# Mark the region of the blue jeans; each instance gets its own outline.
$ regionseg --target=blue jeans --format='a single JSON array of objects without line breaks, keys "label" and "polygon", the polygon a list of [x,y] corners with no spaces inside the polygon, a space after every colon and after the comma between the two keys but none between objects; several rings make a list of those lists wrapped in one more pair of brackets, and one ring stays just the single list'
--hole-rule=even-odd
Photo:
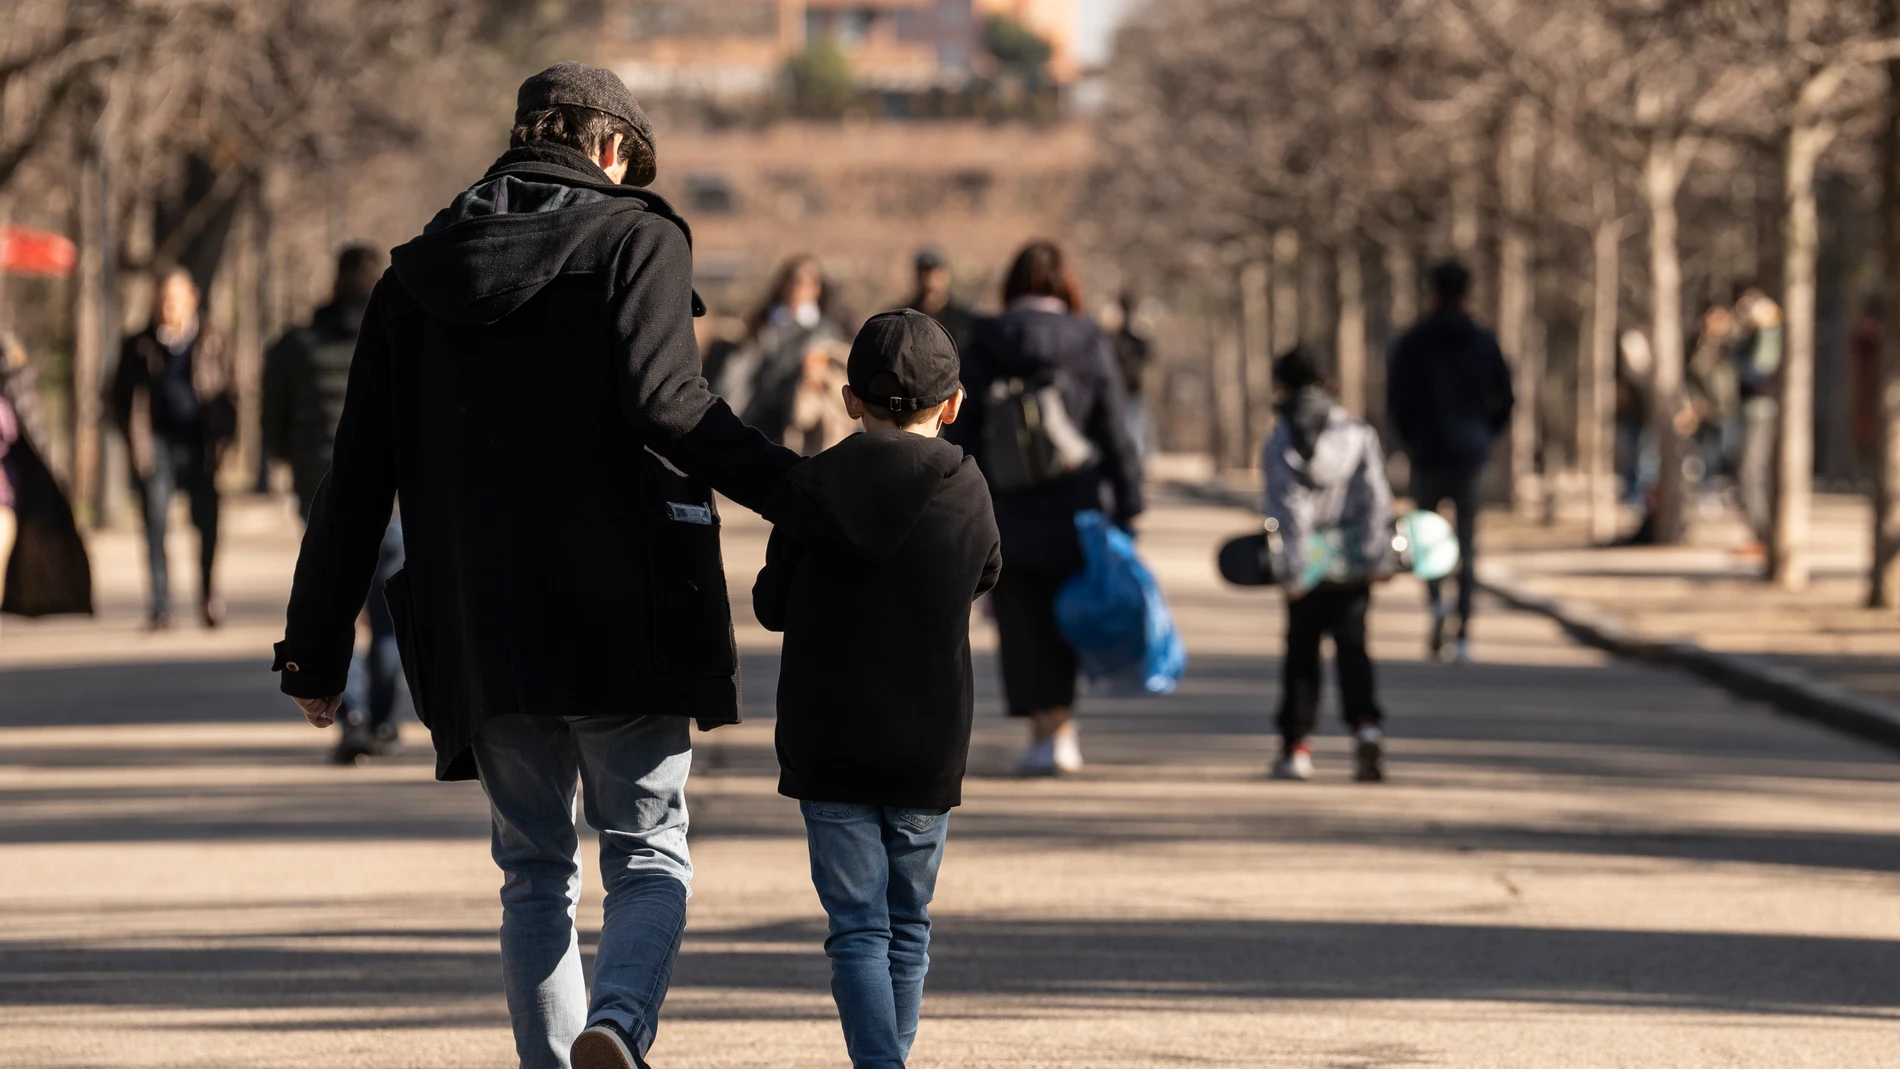
[{"label": "blue jeans", "polygon": [[202,443],[176,443],[154,436],[154,469],[149,477],[137,481],[146,535],[149,588],[149,609],[152,614],[170,616],[172,608],[166,538],[172,499],[181,490],[188,494],[190,519],[200,535],[199,572],[201,602],[209,601],[214,593],[213,576],[219,533],[220,499]]},{"label": "blue jeans", "polygon": [[[475,759],[491,804],[493,857],[504,874],[500,938],[504,983],[521,1069],[569,1069],[569,1050],[575,1037],[589,1024],[610,1020],[627,1034],[642,1057],[651,1046],[683,933],[693,868],[688,854],[685,786],[691,763],[689,721],[682,717],[569,717],[510,715],[484,724],[474,744]],[[582,882],[575,814],[577,776],[584,789],[585,817],[600,833],[600,862],[606,894],[590,1004],[574,921]]]},{"label": "blue jeans", "polygon": [[813,884],[829,918],[825,950],[832,963],[832,987],[853,1069],[902,1069],[917,1033],[928,958],[930,923],[927,908],[932,899],[947,832],[948,810],[923,810],[807,801],[800,804],[806,822]]},{"label": "blue jeans", "polygon": [[387,580],[403,567],[405,558],[401,522],[398,517],[389,524],[379,550],[379,559],[365,607],[370,623],[370,642],[366,657],[353,658],[342,705],[344,714],[360,710],[365,716],[367,725],[372,731],[393,722],[397,682],[401,668],[394,623],[385,598]]}]

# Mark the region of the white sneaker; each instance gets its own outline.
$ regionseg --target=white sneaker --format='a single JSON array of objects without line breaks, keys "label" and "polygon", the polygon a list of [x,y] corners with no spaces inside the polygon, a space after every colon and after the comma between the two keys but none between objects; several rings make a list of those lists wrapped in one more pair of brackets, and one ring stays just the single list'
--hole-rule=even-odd
[{"label": "white sneaker", "polygon": [[1058,771],[1055,740],[1051,738],[1034,743],[1022,754],[1016,765],[1016,775],[1025,777],[1054,776]]},{"label": "white sneaker", "polygon": [[1079,746],[1079,735],[1072,723],[1061,728],[1053,738],[1053,762],[1056,773],[1071,774],[1081,771],[1085,763]]},{"label": "white sneaker", "polygon": [[1472,660],[1468,639],[1462,637],[1455,640],[1451,661],[1455,664],[1471,664]]},{"label": "white sneaker", "polygon": [[1276,780],[1303,781],[1309,780],[1313,774],[1313,764],[1310,751],[1304,744],[1293,748],[1282,755],[1271,768],[1270,778]]}]

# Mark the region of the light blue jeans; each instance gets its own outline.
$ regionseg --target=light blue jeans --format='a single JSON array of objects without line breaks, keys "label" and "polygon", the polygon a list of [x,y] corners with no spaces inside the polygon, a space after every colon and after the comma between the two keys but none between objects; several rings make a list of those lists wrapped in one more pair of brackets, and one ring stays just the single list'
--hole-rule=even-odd
[{"label": "light blue jeans", "polygon": [[928,958],[930,923],[927,908],[932,899],[947,832],[948,811],[889,808],[867,805],[802,801],[801,807],[806,823],[813,883],[829,920],[825,950],[832,963],[832,987],[853,1069],[902,1069],[918,1030]]},{"label": "light blue jeans", "polygon": [[[492,807],[492,855],[504,874],[500,939],[505,988],[521,1069],[570,1069],[569,1048],[587,1025],[610,1020],[631,1037],[640,1056],[650,1049],[682,936],[692,875],[685,789],[691,762],[689,721],[682,717],[566,717],[515,715],[484,724],[474,745],[475,758]],[[600,862],[606,894],[590,1004],[574,922],[581,884],[576,811],[576,779],[584,786],[585,819],[600,832]]]}]

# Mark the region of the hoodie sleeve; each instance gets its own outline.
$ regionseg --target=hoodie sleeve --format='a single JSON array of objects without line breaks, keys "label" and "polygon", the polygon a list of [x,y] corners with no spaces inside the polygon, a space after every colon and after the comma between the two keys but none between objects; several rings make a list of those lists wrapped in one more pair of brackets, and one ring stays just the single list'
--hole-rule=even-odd
[{"label": "hoodie sleeve", "polygon": [[353,357],[334,449],[332,469],[317,491],[296,565],[283,642],[276,644],[274,670],[282,673],[281,690],[300,698],[328,698],[344,691],[355,640],[355,623],[368,594],[396,494],[391,403],[389,346],[383,314],[385,298],[380,284],[369,305]]},{"label": "hoodie sleeve", "polygon": [[614,314],[618,338],[617,370],[620,399],[626,419],[642,441],[688,474],[700,478],[747,509],[760,510],[778,480],[801,459],[739,420],[724,400],[711,393],[700,373],[700,358],[692,326],[691,258],[687,240],[677,226],[651,216],[633,228],[623,251]]},{"label": "hoodie sleeve", "polygon": [[1516,402],[1512,373],[1494,337],[1487,332],[1484,336],[1487,390],[1486,394],[1487,414],[1490,418],[1489,430],[1492,437],[1499,436],[1509,425]]},{"label": "hoodie sleeve", "polygon": [[766,562],[756,579],[752,594],[754,613],[760,624],[769,631],[784,632],[791,584],[801,554],[799,544],[776,527],[769,538],[766,553]]},{"label": "hoodie sleeve", "polygon": [[1284,422],[1268,439],[1264,447],[1262,466],[1265,478],[1264,515],[1276,524],[1282,548],[1273,561],[1278,584],[1292,592],[1300,589],[1300,567],[1305,530],[1301,517],[1306,490],[1286,457],[1289,447]]},{"label": "hoodie sleeve", "polygon": [[1387,574],[1384,565],[1390,551],[1393,522],[1393,495],[1386,475],[1384,454],[1377,435],[1369,426],[1360,425],[1359,430],[1364,442],[1362,461],[1354,476],[1353,491],[1361,500],[1365,522],[1365,559],[1372,564],[1374,576],[1382,578]]}]

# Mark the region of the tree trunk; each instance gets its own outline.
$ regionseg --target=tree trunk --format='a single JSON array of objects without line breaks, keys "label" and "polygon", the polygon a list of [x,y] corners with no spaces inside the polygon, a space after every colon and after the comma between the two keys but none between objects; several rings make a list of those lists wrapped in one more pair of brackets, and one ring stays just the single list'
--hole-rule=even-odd
[{"label": "tree trunk", "polygon": [[1271,353],[1276,355],[1290,349],[1300,340],[1301,332],[1299,300],[1300,240],[1298,233],[1291,229],[1281,229],[1274,234],[1271,279],[1272,292],[1271,307]]},{"label": "tree trunk", "polygon": [[1578,401],[1579,446],[1588,499],[1589,527],[1593,543],[1608,543],[1619,533],[1614,468],[1615,375],[1620,287],[1620,253],[1623,225],[1615,215],[1615,193],[1607,180],[1601,183],[1598,194],[1599,220],[1593,234],[1594,269],[1591,284],[1588,343],[1580,362]]},{"label": "tree trunk", "polygon": [[1504,215],[1499,247],[1499,308],[1497,328],[1500,347],[1512,365],[1516,400],[1509,431],[1508,476],[1513,509],[1521,516],[1533,519],[1543,511],[1536,466],[1541,369],[1533,356],[1531,329],[1533,297],[1530,218],[1533,208],[1537,122],[1536,105],[1526,99],[1514,107],[1499,163]]},{"label": "tree trunk", "polygon": [[1790,132],[1787,149],[1784,284],[1785,345],[1780,372],[1777,478],[1769,553],[1770,576],[1777,585],[1788,590],[1804,590],[1810,581],[1810,518],[1814,448],[1813,419],[1816,317],[1816,265],[1819,248],[1819,221],[1813,179],[1818,160],[1832,138],[1832,131],[1798,121]]},{"label": "tree trunk", "polygon": [[1245,433],[1250,462],[1255,459],[1253,445],[1261,441],[1268,432],[1273,420],[1272,403],[1271,366],[1273,356],[1271,302],[1272,272],[1267,263],[1255,262],[1244,266],[1240,274],[1245,392]]},{"label": "tree trunk", "polygon": [[1412,326],[1418,317],[1418,283],[1416,263],[1411,249],[1403,244],[1393,243],[1384,247],[1383,261],[1390,288],[1390,301],[1389,312],[1391,333],[1394,337]]},{"label": "tree trunk", "polygon": [[[1900,291],[1900,229],[1900,59],[1886,63],[1885,112],[1879,146],[1882,193],[1880,212],[1880,236],[1882,245],[1885,300],[1879,378],[1876,470],[1873,509],[1873,553],[1868,598],[1870,607],[1900,609]],[[1881,0],[1879,19],[1886,34],[1900,33],[1900,0]]]},{"label": "tree trunk", "polygon": [[1341,239],[1335,251],[1335,277],[1337,304],[1335,350],[1336,362],[1335,377],[1340,402],[1353,415],[1364,418],[1368,410],[1366,312],[1363,263],[1357,242],[1349,236]]},{"label": "tree trunk", "polygon": [[1678,437],[1673,420],[1681,400],[1684,357],[1682,273],[1679,248],[1677,198],[1683,176],[1673,139],[1652,136],[1645,167],[1644,186],[1650,222],[1653,379],[1650,395],[1650,423],[1658,455],[1658,478],[1652,515],[1656,541],[1660,544],[1678,544],[1683,538],[1684,489]]},{"label": "tree trunk", "polygon": [[72,491],[74,507],[82,524],[102,526],[109,520],[104,489],[109,476],[103,439],[107,422],[103,402],[108,350],[117,340],[116,324],[111,321],[108,274],[115,247],[109,235],[106,162],[97,136],[82,147],[74,199],[77,258],[72,289],[74,341],[72,375]]},{"label": "tree trunk", "polygon": [[1246,418],[1243,376],[1242,345],[1238,326],[1224,317],[1217,328],[1214,350],[1214,375],[1215,409],[1218,431],[1216,465],[1221,470],[1247,467],[1249,463],[1245,425]]}]

